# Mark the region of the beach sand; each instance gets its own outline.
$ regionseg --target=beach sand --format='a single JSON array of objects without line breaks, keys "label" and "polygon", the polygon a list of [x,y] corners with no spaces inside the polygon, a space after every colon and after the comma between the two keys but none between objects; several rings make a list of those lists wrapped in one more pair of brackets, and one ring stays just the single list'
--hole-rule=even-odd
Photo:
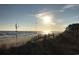
[{"label": "beach sand", "polygon": [[32,40],[30,39],[36,35],[18,35],[16,40],[16,36],[9,35],[5,35],[7,36],[0,37],[0,48],[8,48],[20,46],[26,43],[30,40]]}]

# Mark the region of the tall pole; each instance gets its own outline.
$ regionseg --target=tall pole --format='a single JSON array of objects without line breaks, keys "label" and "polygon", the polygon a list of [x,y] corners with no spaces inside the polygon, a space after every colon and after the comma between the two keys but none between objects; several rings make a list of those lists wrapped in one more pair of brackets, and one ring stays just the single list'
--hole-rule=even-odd
[{"label": "tall pole", "polygon": [[15,26],[16,38],[16,47],[17,45],[17,30],[18,26],[16,22]]},{"label": "tall pole", "polygon": [[16,34],[16,41],[17,39],[17,22],[15,25],[16,32],[15,30]]}]

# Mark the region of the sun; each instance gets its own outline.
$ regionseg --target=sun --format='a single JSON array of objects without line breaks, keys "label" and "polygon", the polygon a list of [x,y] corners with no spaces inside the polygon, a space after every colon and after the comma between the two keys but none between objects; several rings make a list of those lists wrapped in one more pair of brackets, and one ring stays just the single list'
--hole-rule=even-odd
[{"label": "sun", "polygon": [[42,31],[42,34],[47,35],[53,33],[50,31]]},{"label": "sun", "polygon": [[51,17],[48,15],[44,16],[41,17],[41,18],[44,24],[50,24],[51,22]]},{"label": "sun", "polygon": [[50,31],[52,31],[51,27],[52,29],[52,25],[55,25],[54,20],[53,22],[54,17],[51,13],[45,12],[41,13],[40,13],[36,15],[37,19],[37,22],[39,23],[36,23],[40,25],[38,26],[41,30],[43,33],[41,34],[50,34]]},{"label": "sun", "polygon": [[44,25],[48,24],[51,24],[53,20],[53,16],[49,13],[43,12],[45,13],[40,13],[35,16],[43,23],[41,24],[46,24]]}]

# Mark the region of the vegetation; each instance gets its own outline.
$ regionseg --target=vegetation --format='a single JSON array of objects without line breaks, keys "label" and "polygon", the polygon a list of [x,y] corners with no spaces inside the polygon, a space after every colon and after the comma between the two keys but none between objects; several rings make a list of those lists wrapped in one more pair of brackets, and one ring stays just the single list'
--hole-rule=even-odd
[{"label": "vegetation", "polygon": [[25,45],[17,47],[15,47],[8,49],[0,49],[0,54],[10,54],[14,55],[12,54],[25,55],[23,54],[28,55],[66,55],[79,54],[79,24],[78,23],[76,24],[72,24],[68,26],[64,32],[59,34],[60,35],[55,36],[54,34],[49,35],[51,34],[45,35],[39,35],[33,38],[31,39],[33,40],[28,41]]}]

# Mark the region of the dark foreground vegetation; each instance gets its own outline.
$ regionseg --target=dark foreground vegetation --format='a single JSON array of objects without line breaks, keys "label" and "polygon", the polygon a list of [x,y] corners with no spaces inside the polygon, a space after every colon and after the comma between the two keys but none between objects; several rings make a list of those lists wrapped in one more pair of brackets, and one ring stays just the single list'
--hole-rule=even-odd
[{"label": "dark foreground vegetation", "polygon": [[5,54],[10,55],[72,55],[79,54],[79,24],[72,24],[68,26],[64,32],[59,34],[60,35],[55,36],[54,34],[49,35],[51,34],[47,35],[39,35],[33,38],[31,38],[33,39],[27,42],[27,43],[23,45],[18,47],[14,47],[9,49],[5,49],[1,48],[0,51],[1,56],[2,54],[7,55]]}]

